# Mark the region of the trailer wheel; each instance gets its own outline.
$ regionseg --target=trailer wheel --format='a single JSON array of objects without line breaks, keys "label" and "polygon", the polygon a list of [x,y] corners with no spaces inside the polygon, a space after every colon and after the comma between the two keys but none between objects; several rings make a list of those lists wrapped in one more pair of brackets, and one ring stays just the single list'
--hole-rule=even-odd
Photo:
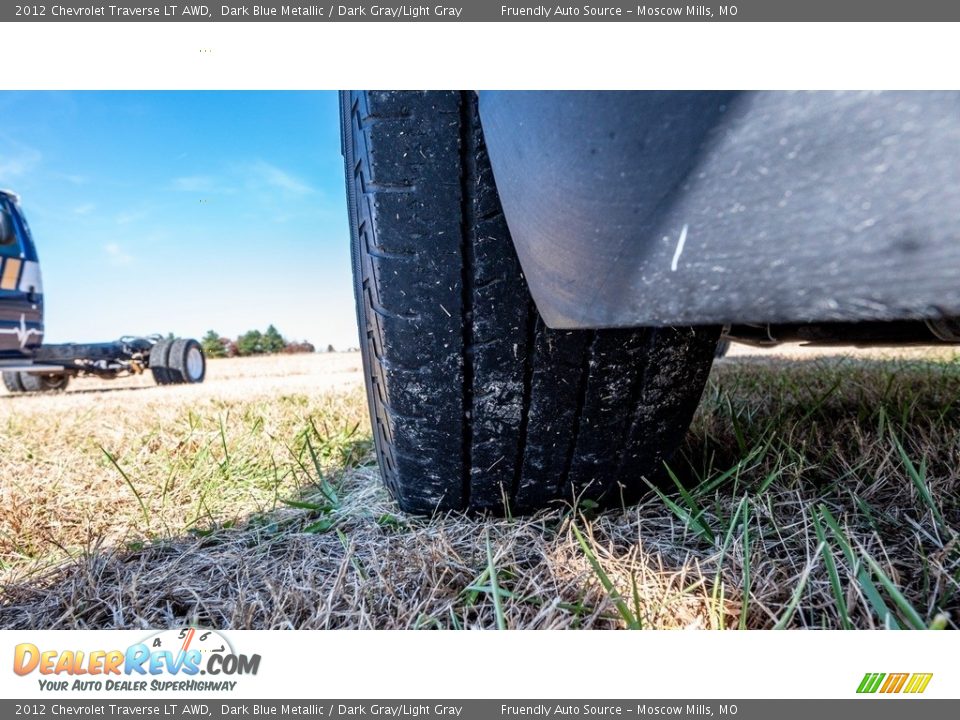
[{"label": "trailer wheel", "polygon": [[20,383],[26,392],[60,392],[65,390],[69,383],[69,376],[65,374],[47,374],[19,373],[19,377]]},{"label": "trailer wheel", "polygon": [[15,371],[4,371],[2,374],[3,378],[3,382],[9,393],[22,393],[26,391],[21,381],[20,373]]},{"label": "trailer wheel", "polygon": [[170,368],[168,367],[170,350],[174,341],[167,339],[162,339],[154,344],[150,351],[149,364],[155,382],[159,385],[165,385],[174,382],[171,376]]},{"label": "trailer wheel", "polygon": [[180,384],[190,384],[199,383],[204,380],[206,366],[205,357],[199,343],[193,339],[177,339],[172,344],[169,351],[167,370],[170,377],[170,382]]}]

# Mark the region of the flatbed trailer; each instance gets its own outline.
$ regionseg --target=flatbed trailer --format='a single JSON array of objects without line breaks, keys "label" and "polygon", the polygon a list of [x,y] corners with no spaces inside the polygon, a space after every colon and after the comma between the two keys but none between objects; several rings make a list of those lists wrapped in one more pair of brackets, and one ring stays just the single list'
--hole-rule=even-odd
[{"label": "flatbed trailer", "polygon": [[90,343],[43,344],[43,293],[39,259],[33,237],[16,193],[0,190],[0,370],[5,387],[12,393],[62,391],[73,377],[94,376],[107,379],[141,374],[149,370],[158,385],[198,383],[204,380],[207,363],[201,346],[195,339],[166,337],[160,335],[124,336],[113,342]]},{"label": "flatbed trailer", "polygon": [[204,381],[206,367],[205,356],[197,340],[182,338],[165,338],[156,335],[145,337],[125,337],[113,342],[81,344],[75,343],[40,345],[29,359],[0,360],[0,369],[5,387],[12,393],[33,392],[51,392],[65,389],[71,378],[82,376],[94,376],[107,379],[143,374],[148,369],[158,385],[197,383]]}]

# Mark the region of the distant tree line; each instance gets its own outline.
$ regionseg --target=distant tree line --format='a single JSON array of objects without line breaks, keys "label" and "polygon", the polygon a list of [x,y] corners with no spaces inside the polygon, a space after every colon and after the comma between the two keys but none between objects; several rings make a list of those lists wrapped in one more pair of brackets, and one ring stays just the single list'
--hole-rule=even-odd
[{"label": "distant tree line", "polygon": [[[216,358],[285,353],[289,354],[298,353],[312,353],[316,351],[315,346],[308,342],[296,342],[286,340],[280,333],[272,323],[264,332],[257,330],[250,330],[233,339],[222,336],[214,330],[209,330],[200,342],[207,357]],[[328,351],[332,351],[332,346],[328,346]]]}]

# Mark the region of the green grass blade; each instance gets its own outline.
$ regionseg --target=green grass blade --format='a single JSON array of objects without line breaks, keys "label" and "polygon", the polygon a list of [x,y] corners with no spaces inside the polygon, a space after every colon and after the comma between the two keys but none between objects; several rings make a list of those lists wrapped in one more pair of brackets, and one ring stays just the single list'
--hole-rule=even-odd
[{"label": "green grass blade", "polygon": [[632,596],[634,608],[633,612],[637,623],[637,629],[642,629],[642,619],[643,615],[642,606],[636,574],[635,572],[631,572],[631,576]]},{"label": "green grass blade", "polygon": [[943,630],[947,628],[949,617],[944,614],[938,614],[931,622],[929,626],[929,630]]},{"label": "green grass blade", "polygon": [[750,555],[749,526],[749,507],[745,503],[746,497],[743,502],[742,524],[743,542],[743,581],[742,598],[743,598],[739,622],[739,629],[746,629],[746,621],[748,613],[751,588]]},{"label": "green grass blade", "polygon": [[817,539],[822,549],[822,555],[828,574],[842,629],[848,629],[852,628],[840,579],[835,560],[831,548],[827,542],[823,528],[816,509],[811,510],[811,517]]},{"label": "green grass blade", "polygon": [[688,508],[692,517],[701,517],[705,510],[695,501],[691,494],[687,491],[674,472],[665,462],[664,466],[668,474]]},{"label": "green grass blade", "polygon": [[861,549],[861,553],[876,577],[901,613],[901,617],[914,629],[926,629],[927,624],[916,610],[886,574],[880,566],[865,550]]},{"label": "green grass blade", "polygon": [[299,500],[281,499],[280,502],[290,507],[318,512],[325,513],[331,512],[334,508],[325,503],[317,503],[304,500]]},{"label": "green grass blade", "polygon": [[322,534],[328,532],[335,527],[337,522],[335,518],[324,518],[305,526],[302,531],[309,534]]},{"label": "green grass blade", "polygon": [[753,462],[761,459],[769,447],[769,443],[756,446],[752,449],[740,460],[730,468],[722,472],[715,478],[708,480],[697,486],[696,493],[701,496],[708,494],[724,483],[731,477],[739,473],[744,467]]},{"label": "green grass blade", "polygon": [[225,477],[229,479],[230,475],[229,469],[230,467],[230,455],[227,442],[225,424],[223,416],[218,416],[219,430],[219,434],[224,455],[224,460],[220,467],[221,470]]},{"label": "green grass blade", "polygon": [[823,504],[819,504],[819,509],[823,521],[826,522],[835,536],[845,557],[852,568],[856,569],[859,565],[856,554],[846,537],[846,535],[840,527],[839,523],[829,510]]},{"label": "green grass blade", "polygon": [[503,610],[498,582],[497,572],[490,541],[489,532],[487,532],[486,541],[486,550],[488,562],[488,574],[490,582],[491,593],[498,630],[506,630],[507,626]]},{"label": "green grass blade", "polygon": [[101,450],[106,456],[110,462],[120,474],[125,482],[132,492],[138,503],[144,518],[145,523],[149,524],[150,520],[149,513],[142,497],[125,471],[121,467],[114,456],[111,453],[101,446]]},{"label": "green grass blade", "polygon": [[319,489],[327,498],[333,506],[339,506],[339,501],[336,492],[332,486],[325,480],[325,475],[323,471],[321,463],[311,441],[307,435],[306,440],[306,444],[316,475]]},{"label": "green grass blade", "polygon": [[350,544],[349,539],[343,531],[338,528],[335,530],[345,552],[349,555],[351,564],[355,571],[362,581],[367,581],[368,577],[363,565],[352,550]]},{"label": "green grass blade", "polygon": [[[719,607],[721,601],[722,585],[722,570],[723,564],[732,541],[733,534],[737,521],[744,509],[747,499],[745,495],[738,504],[729,521],[727,530],[722,545],[718,554],[717,564],[717,570],[714,581],[711,597],[715,607]],[[721,624],[723,619],[722,614],[718,616]]]},{"label": "green grass blade", "polygon": [[490,569],[488,565],[477,578],[476,578],[462,591],[465,597],[464,602],[467,607],[473,606],[477,601],[481,592],[488,592],[488,586],[483,584],[488,581]]},{"label": "green grass blade", "polygon": [[869,573],[863,568],[859,558],[836,519],[822,503],[819,507],[822,519],[830,528],[855,576],[863,594],[874,613],[885,627],[899,629],[900,625],[880,594]]},{"label": "green grass blade", "polygon": [[900,630],[900,625],[894,614],[887,605],[870,577],[869,572],[865,569],[861,568],[857,575],[858,582],[863,592],[875,614],[883,625],[885,627],[896,630]]},{"label": "green grass blade", "polygon": [[890,434],[906,471],[922,500],[931,512],[938,527],[943,529],[944,523],[942,514],[933,497],[926,480],[926,464],[923,460],[920,471],[910,458],[900,441],[891,429]]},{"label": "green grass blade", "polygon": [[594,554],[588,543],[575,524],[571,524],[571,528],[584,554],[605,591],[612,601],[629,629],[641,629],[641,624],[633,614]]},{"label": "green grass blade", "polygon": [[695,517],[664,494],[661,490],[644,478],[645,483],[652,489],[666,506],[683,522],[686,527],[711,544],[715,544],[715,536],[713,532],[699,517]]},{"label": "green grass blade", "polygon": [[813,568],[816,556],[821,552],[819,546],[812,560],[808,563],[794,592],[790,602],[784,612],[775,625],[774,629],[781,630],[786,628],[791,621],[799,604],[800,599],[805,589],[811,572]]}]

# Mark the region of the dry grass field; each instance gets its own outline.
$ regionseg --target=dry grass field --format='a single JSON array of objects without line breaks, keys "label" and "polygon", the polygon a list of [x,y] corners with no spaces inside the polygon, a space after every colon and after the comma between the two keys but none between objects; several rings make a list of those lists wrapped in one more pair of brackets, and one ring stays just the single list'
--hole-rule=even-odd
[{"label": "dry grass field", "polygon": [[807,351],[776,358],[735,352],[716,366],[686,443],[671,463],[664,489],[636,506],[602,513],[574,502],[535,516],[497,520],[453,515],[423,519],[400,514],[380,486],[371,449],[358,357],[346,354],[212,361],[206,384],[160,389],[146,380],[76,382],[65,395],[0,398],[0,628],[147,628],[197,624],[218,628],[797,628],[956,627],[960,619],[960,469],[960,363],[952,352],[884,352],[852,358]]}]

